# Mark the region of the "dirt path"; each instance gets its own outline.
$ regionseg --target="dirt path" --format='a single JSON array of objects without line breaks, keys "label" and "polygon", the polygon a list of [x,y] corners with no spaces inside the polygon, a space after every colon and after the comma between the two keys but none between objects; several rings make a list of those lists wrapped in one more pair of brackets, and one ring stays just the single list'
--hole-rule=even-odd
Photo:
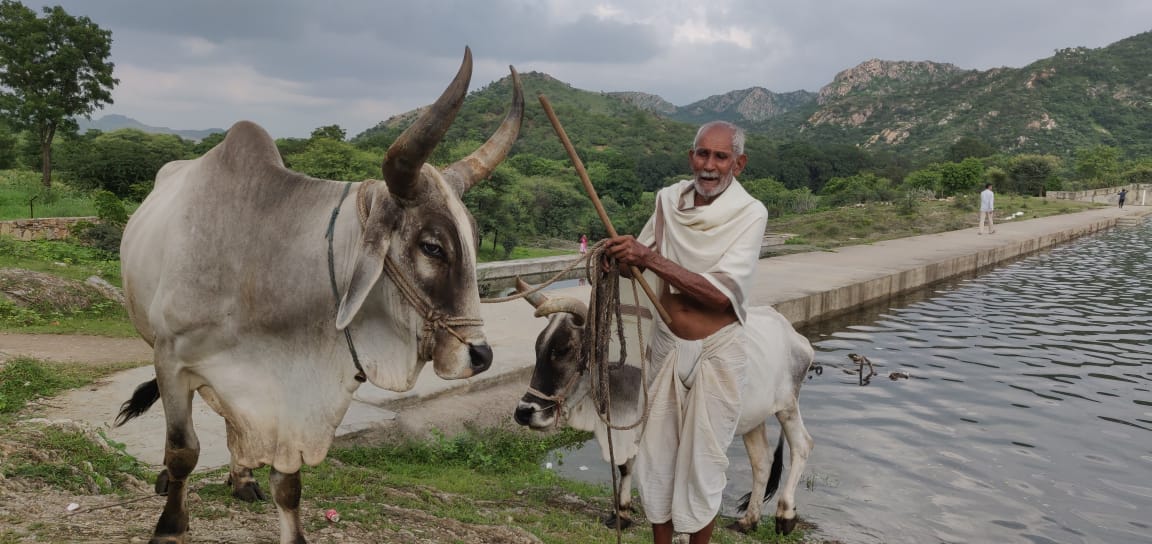
[{"label": "dirt path", "polygon": [[19,356],[63,362],[91,363],[98,364],[118,362],[152,361],[152,348],[140,338],[114,338],[95,336],[77,335],[24,334],[0,333],[0,361]]},{"label": "dirt path", "polygon": [[[16,535],[17,541],[36,533],[66,535],[58,543],[146,542],[165,499],[154,495],[149,484],[137,482],[127,503],[125,497],[109,495],[72,494],[21,479],[0,478],[0,540]],[[378,430],[344,439],[344,443],[370,443],[395,432],[425,434],[435,427],[450,437],[470,423],[482,428],[515,425],[511,417],[517,399],[522,395],[528,382],[525,374],[488,387],[475,387],[445,394],[420,403],[409,402],[395,408],[397,418],[382,425]],[[414,542],[432,544],[459,542],[496,543],[539,543],[537,538],[516,527],[431,519],[426,512],[385,505],[396,529],[365,528],[353,523],[329,524],[325,527],[309,530],[310,542],[325,543],[367,542]],[[151,348],[139,338],[111,338],[92,336],[9,334],[0,332],[0,367],[6,359],[23,356],[52,361],[85,363],[144,362],[151,359]],[[191,541],[205,543],[276,542],[279,529],[275,516],[267,511],[241,508],[224,509],[200,501],[194,488],[191,497],[195,520]],[[310,516],[321,516],[326,506],[305,499],[302,510]],[[66,407],[57,406],[40,414],[47,416]],[[8,446],[0,439],[0,460]],[[66,507],[73,502],[81,507],[72,513]],[[65,397],[56,397],[47,406]],[[56,425],[72,425],[58,421]]]}]

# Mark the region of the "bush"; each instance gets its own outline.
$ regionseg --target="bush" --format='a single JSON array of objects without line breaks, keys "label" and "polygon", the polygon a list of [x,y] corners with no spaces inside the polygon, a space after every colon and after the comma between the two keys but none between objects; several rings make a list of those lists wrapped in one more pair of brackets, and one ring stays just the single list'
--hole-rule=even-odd
[{"label": "bush", "polygon": [[968,211],[977,211],[979,204],[979,193],[969,193],[967,194],[961,194],[955,196],[952,204],[955,208]]},{"label": "bush", "polygon": [[890,180],[868,173],[851,176],[832,178],[820,191],[821,195],[827,198],[827,203],[832,206],[839,206],[872,202],[892,201],[895,195]]},{"label": "bush", "polygon": [[89,137],[84,136],[66,141],[58,153],[61,170],[66,171],[70,180],[78,187],[86,189],[104,189],[121,196],[130,196],[132,185],[142,183],[151,185],[158,170],[166,163],[183,158],[187,152],[186,143],[177,136],[149,134],[133,129],[122,129]]},{"label": "bush", "polygon": [[98,217],[105,223],[122,226],[127,223],[128,215],[124,206],[120,199],[110,191],[102,190],[98,190],[93,193],[93,198]]},{"label": "bush", "polygon": [[84,245],[108,253],[111,258],[118,255],[123,234],[123,225],[103,222],[99,223],[79,222],[71,229],[71,233]]},{"label": "bush", "polygon": [[897,203],[897,211],[903,215],[914,215],[919,211],[920,203],[934,198],[935,192],[929,188],[906,189]]}]

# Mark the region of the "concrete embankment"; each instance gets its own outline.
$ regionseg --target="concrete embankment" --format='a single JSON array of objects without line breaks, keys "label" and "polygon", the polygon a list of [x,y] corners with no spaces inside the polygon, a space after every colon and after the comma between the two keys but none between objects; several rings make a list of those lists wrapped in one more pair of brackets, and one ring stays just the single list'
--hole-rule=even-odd
[{"label": "concrete embankment", "polygon": [[974,228],[842,248],[832,252],[817,252],[782,256],[761,261],[752,303],[756,305],[772,305],[798,326],[828,318],[871,304],[877,303],[948,279],[970,274],[1087,235],[1095,233],[1152,213],[1152,207],[1131,207],[1123,209],[1108,208],[1022,221],[1009,221],[998,224],[994,234],[979,236]]},{"label": "concrete embankment", "polygon": [[[1026,221],[1009,221],[997,225],[995,234],[979,236],[974,228],[827,251],[775,257],[761,260],[752,299],[754,305],[773,305],[797,325],[813,322],[884,300],[960,275],[969,274],[1073,239],[1144,218],[1152,207],[1104,208]],[[545,324],[524,301],[482,305],[486,334],[496,356],[490,371],[469,380],[448,381],[438,378],[428,364],[412,390],[401,393],[385,391],[369,385],[360,387],[337,435],[352,435],[403,419],[406,410],[419,410],[419,402],[448,393],[463,394],[510,380],[525,380],[534,362],[534,340]],[[149,366],[114,375],[93,388],[70,392],[47,417],[83,420],[104,429],[114,419],[120,403],[128,398],[137,384],[153,377]],[[127,426],[106,430],[109,438],[125,444],[128,452],[149,463],[160,463],[164,438],[163,412],[156,408]],[[194,417],[202,448],[199,469],[220,466],[228,462],[223,422],[197,398]],[[549,296],[573,296],[587,301],[590,287],[579,286],[549,291]],[[516,399],[508,399],[508,404],[491,408],[511,413]]]}]

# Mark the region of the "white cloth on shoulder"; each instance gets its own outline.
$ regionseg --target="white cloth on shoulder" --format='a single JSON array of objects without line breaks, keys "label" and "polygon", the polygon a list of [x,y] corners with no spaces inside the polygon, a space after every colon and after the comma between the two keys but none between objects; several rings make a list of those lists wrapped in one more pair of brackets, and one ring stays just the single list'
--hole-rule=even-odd
[{"label": "white cloth on shoulder", "polygon": [[[746,319],[749,296],[767,222],[767,212],[762,203],[747,193],[734,178],[729,187],[707,206],[695,207],[692,202],[695,194],[693,180],[683,180],[657,192],[655,211],[636,240],[688,270],[702,275],[728,298],[742,324]],[[669,284],[670,293],[676,294],[677,290]]]},{"label": "white cloth on shoulder", "polygon": [[677,337],[658,318],[652,325],[652,336],[649,344],[652,380],[649,390],[650,411],[640,444],[635,468],[636,480],[647,518],[653,523],[671,522],[678,532],[694,533],[708,525],[718,513],[726,478],[728,463],[726,452],[734,436],[741,412],[742,392],[746,378],[746,339],[743,325],[735,322],[702,340],[684,340]]}]

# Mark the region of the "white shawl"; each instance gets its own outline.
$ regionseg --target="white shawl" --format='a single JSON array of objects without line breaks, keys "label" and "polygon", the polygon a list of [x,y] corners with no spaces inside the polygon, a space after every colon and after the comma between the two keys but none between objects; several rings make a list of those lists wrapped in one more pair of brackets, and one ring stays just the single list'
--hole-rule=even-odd
[{"label": "white shawl", "polygon": [[[728,297],[741,323],[745,322],[749,295],[767,221],[767,212],[763,204],[746,192],[735,178],[731,185],[709,205],[700,207],[693,206],[695,190],[693,180],[683,180],[657,192],[655,211],[637,239],[670,260],[691,271],[702,275],[713,285]],[[668,286],[673,294],[678,291],[672,286]]]}]

